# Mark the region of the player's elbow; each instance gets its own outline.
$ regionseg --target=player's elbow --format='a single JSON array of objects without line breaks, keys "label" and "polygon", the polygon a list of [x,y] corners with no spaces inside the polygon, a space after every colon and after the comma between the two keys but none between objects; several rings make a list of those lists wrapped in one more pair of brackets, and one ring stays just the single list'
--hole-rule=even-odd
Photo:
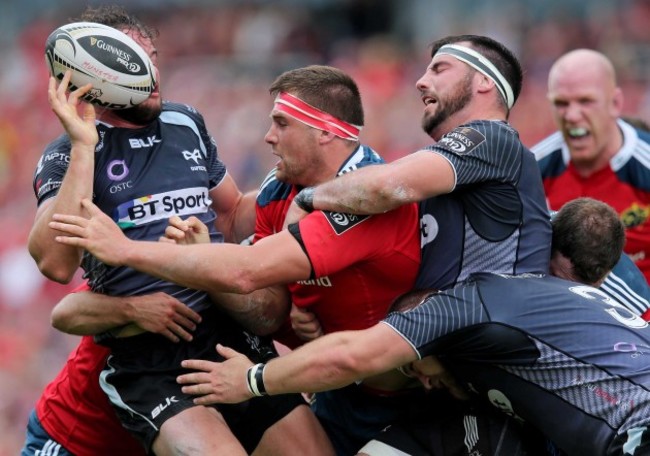
[{"label": "player's elbow", "polygon": [[209,280],[224,291],[240,294],[249,294],[265,286],[266,285],[259,282],[256,271],[252,268],[248,267],[241,267],[237,268],[233,268],[224,276],[221,271],[215,271],[211,278]]},{"label": "player's elbow", "polygon": [[50,320],[51,326],[59,331],[70,334],[79,334],[75,329],[74,324],[72,323],[74,315],[64,306],[57,305],[52,311],[50,316]]},{"label": "player's elbow", "polygon": [[63,284],[68,284],[73,278],[76,271],[77,267],[71,268],[66,265],[61,261],[54,258],[44,257],[46,258],[38,258],[33,256],[36,262],[38,269],[44,276],[53,281]]},{"label": "player's elbow", "polygon": [[257,309],[255,316],[255,324],[253,330],[253,332],[259,336],[269,336],[279,331],[289,314],[289,305],[287,305],[285,309],[273,303],[265,302],[260,301],[255,304],[255,309]]},{"label": "player's elbow", "polygon": [[80,262],[80,256],[76,255],[73,257],[67,257],[52,249],[38,243],[31,237],[28,244],[28,250],[35,262],[40,272],[46,277],[51,280],[59,283],[66,284],[70,282],[74,276]]}]

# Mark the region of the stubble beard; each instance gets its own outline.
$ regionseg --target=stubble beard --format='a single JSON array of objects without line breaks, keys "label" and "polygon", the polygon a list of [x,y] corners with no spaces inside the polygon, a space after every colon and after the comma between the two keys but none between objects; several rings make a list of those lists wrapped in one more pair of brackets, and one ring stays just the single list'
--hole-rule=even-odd
[{"label": "stubble beard", "polygon": [[134,107],[116,111],[117,116],[124,120],[137,125],[146,125],[154,121],[160,116],[162,109],[162,103],[150,104],[146,102],[145,103]]},{"label": "stubble beard", "polygon": [[439,108],[434,114],[430,115],[424,114],[422,121],[422,128],[429,136],[434,137],[439,126],[451,116],[464,108],[472,100],[472,81],[471,76],[469,73],[458,85],[454,93],[445,100],[438,99]]}]

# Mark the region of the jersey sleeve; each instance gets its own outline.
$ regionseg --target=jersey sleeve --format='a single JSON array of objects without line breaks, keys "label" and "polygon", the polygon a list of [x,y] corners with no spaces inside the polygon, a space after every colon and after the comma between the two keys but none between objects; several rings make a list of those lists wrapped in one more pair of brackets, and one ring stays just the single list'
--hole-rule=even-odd
[{"label": "jersey sleeve", "polygon": [[286,212],[289,196],[292,190],[292,186],[278,181],[275,176],[277,170],[274,168],[266,175],[259,188],[256,199],[256,222],[254,238],[254,242],[277,232],[282,226]]},{"label": "jersey sleeve", "polygon": [[423,303],[412,309],[404,312],[394,312],[388,315],[383,322],[389,326],[403,337],[414,349],[420,358],[433,354],[437,354],[438,340],[462,329],[489,321],[488,315],[480,300],[480,296],[472,282],[452,289],[434,294],[427,298]]},{"label": "jersey sleeve", "polygon": [[[324,211],[318,211],[309,215],[300,221],[298,225],[299,235],[295,237],[301,244],[309,259],[316,277],[321,277],[335,273],[344,269],[349,266],[383,255],[388,249],[399,249],[397,236],[413,228],[415,220],[409,212],[410,208],[404,206],[388,213],[371,216],[365,215],[356,215]],[[394,229],[395,224],[404,225],[404,230]],[[382,237],[380,233],[386,233],[386,237]]]},{"label": "jersey sleeve", "polygon": [[257,202],[255,208],[256,214],[254,241],[252,242],[256,242],[261,239],[274,234],[274,227],[273,220],[271,212],[273,208],[268,206],[263,207]]},{"label": "jersey sleeve", "polygon": [[72,293],[82,292],[87,291],[91,291],[91,289],[87,281],[84,281],[84,282],[75,287],[71,292]]},{"label": "jersey sleeve", "polygon": [[202,139],[206,145],[208,153],[207,155],[208,171],[210,182],[210,190],[218,186],[223,180],[227,174],[227,170],[225,165],[218,156],[218,152],[216,142],[213,137],[211,137],[205,130],[205,135],[202,135]]},{"label": "jersey sleeve", "polygon": [[44,201],[56,195],[62,183],[63,178],[69,166],[71,145],[67,135],[63,135],[47,146],[37,164],[34,176],[33,186],[38,206]]},{"label": "jersey sleeve", "polygon": [[599,288],[617,301],[625,306],[637,315],[642,315],[650,310],[650,288],[643,274],[629,256],[623,253],[614,268],[607,276]]},{"label": "jersey sleeve", "polygon": [[474,122],[464,126],[460,126],[443,136],[438,143],[427,148],[433,152],[440,154],[450,162],[456,175],[456,188],[486,181],[513,182],[519,179],[521,164],[520,154],[523,150],[514,130],[505,123],[497,122]]}]

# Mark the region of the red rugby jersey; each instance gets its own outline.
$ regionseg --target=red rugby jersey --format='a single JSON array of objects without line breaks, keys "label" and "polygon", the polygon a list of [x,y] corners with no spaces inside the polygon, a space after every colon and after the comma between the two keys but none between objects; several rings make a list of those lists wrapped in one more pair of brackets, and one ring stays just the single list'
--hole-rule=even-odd
[{"label": "red rugby jersey", "polygon": [[550,210],[558,210],[567,202],[579,197],[590,197],[608,203],[618,212],[626,230],[626,242],[624,250],[635,262],[650,283],[650,134],[635,129],[619,119],[619,125],[624,137],[623,147],[612,157],[608,166],[585,178],[580,176],[571,162],[568,148],[564,142],[560,133],[556,132],[531,149],[535,153],[542,175],[546,195]]},{"label": "red rugby jersey", "polygon": [[[420,263],[420,238],[417,204],[408,204],[387,213],[370,216],[362,216],[316,211],[299,222],[300,239],[313,267],[314,279],[290,284],[289,289],[294,304],[315,313],[325,333],[336,331],[362,329],[372,326],[385,317],[388,309],[395,297],[413,288]],[[280,231],[287,211],[298,190],[295,186],[279,182],[271,174],[262,187],[257,202],[256,240]],[[293,333],[288,322],[275,338],[284,344],[293,348],[302,343]],[[348,168],[353,156],[342,168]],[[360,148],[359,153],[363,152],[368,153],[367,148]]]},{"label": "red rugby jersey", "polygon": [[[104,366],[110,350],[94,343],[92,336],[84,336],[76,349],[71,352],[67,361],[55,379],[47,385],[36,405],[36,414],[43,427],[51,437],[76,456],[143,456],[147,454],[143,448],[121,425],[107,397],[99,385],[99,374]],[[85,283],[74,291],[89,290]]]}]

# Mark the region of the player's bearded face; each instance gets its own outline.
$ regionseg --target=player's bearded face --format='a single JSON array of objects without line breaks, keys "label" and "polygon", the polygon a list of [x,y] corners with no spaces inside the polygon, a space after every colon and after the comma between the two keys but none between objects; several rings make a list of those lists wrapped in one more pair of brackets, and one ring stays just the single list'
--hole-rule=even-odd
[{"label": "player's bearded face", "polygon": [[438,106],[435,112],[431,114],[426,112],[423,116],[422,123],[423,130],[430,136],[434,137],[434,131],[445,121],[451,116],[465,107],[472,100],[472,72],[468,72],[466,76],[455,85],[445,97],[443,94],[437,94],[437,102]]},{"label": "player's bearded face", "polygon": [[136,29],[126,28],[121,30],[138,43],[151,59],[155,76],[156,85],[148,99],[134,107],[115,111],[116,115],[124,120],[137,125],[145,125],[150,123],[158,118],[162,110],[162,99],[160,95],[160,76],[158,64],[158,54],[155,46],[151,38],[144,36]]},{"label": "player's bearded face", "polygon": [[134,107],[116,111],[116,115],[121,118],[137,125],[145,125],[154,121],[160,115],[162,108],[162,102],[160,97],[153,99],[149,99],[142,103]]}]

